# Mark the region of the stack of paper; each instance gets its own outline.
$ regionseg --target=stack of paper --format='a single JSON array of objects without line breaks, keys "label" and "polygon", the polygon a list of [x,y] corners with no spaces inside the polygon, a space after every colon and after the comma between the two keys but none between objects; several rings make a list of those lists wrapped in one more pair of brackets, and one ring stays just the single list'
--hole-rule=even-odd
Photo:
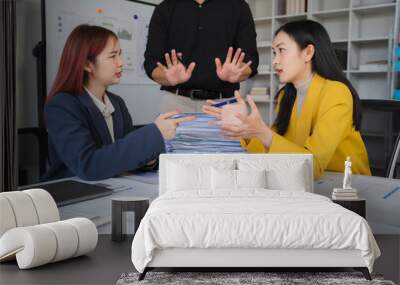
[{"label": "stack of paper", "polygon": [[259,70],[257,71],[261,74],[270,72],[270,65],[259,65],[257,70]]},{"label": "stack of paper", "polygon": [[267,87],[252,87],[250,91],[250,95],[265,95],[269,94],[269,88]]},{"label": "stack of paper", "polygon": [[388,61],[386,60],[377,60],[375,61],[368,61],[365,63],[364,64],[360,64],[359,69],[361,71],[377,72],[382,71],[384,72],[388,70]]},{"label": "stack of paper", "polygon": [[332,195],[332,199],[339,200],[355,200],[359,199],[357,189],[353,188],[352,189],[334,188]]},{"label": "stack of paper", "polygon": [[177,118],[192,116],[196,116],[195,120],[188,122],[181,123],[177,128],[176,133],[176,137],[172,140],[166,141],[166,151],[172,153],[233,153],[244,152],[238,140],[233,141],[224,139],[220,132],[220,127],[215,125],[209,125],[208,122],[216,119],[215,117],[202,113],[186,113],[175,116]]}]

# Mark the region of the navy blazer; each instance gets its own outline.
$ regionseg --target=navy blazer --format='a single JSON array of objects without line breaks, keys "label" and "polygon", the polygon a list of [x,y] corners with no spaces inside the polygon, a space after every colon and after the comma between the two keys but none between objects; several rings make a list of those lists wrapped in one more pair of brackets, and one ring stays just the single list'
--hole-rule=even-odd
[{"label": "navy blazer", "polygon": [[49,169],[41,180],[50,180],[74,176],[87,180],[97,180],[109,178],[141,167],[150,161],[158,158],[159,154],[165,152],[164,140],[156,125],[152,123],[134,131],[131,117],[122,98],[109,92],[107,94],[116,111],[112,114],[115,142],[113,143],[104,117],[87,92],[81,95],[75,95],[68,93],[60,93],[53,97],[45,106],[45,115],[48,133]]}]

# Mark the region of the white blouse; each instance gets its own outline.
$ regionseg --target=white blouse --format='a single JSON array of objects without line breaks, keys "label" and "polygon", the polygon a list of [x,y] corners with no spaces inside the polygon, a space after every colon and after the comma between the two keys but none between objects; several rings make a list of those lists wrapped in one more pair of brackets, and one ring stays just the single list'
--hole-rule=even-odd
[{"label": "white blouse", "polygon": [[104,94],[104,103],[101,101],[95,96],[86,88],[84,89],[87,91],[94,103],[98,108],[103,115],[107,125],[112,141],[113,142],[115,142],[113,125],[113,121],[112,114],[115,110],[111,102],[106,94]]}]

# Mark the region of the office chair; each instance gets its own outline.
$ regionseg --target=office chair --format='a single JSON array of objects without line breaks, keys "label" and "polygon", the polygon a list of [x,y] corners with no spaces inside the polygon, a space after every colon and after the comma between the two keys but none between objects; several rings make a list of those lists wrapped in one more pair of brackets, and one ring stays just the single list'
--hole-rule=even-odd
[{"label": "office chair", "polygon": [[400,118],[400,101],[392,100],[384,100],[369,99],[365,100],[361,100],[362,108],[362,118],[361,131],[369,157],[371,170],[374,176],[391,177],[396,176],[395,170],[399,154]]}]

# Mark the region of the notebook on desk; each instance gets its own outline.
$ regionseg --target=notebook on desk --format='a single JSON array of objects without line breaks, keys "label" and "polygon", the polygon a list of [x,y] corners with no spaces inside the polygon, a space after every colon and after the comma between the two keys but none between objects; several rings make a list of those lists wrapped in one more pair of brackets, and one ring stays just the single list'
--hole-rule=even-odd
[{"label": "notebook on desk", "polygon": [[45,190],[49,192],[55,201],[58,207],[79,202],[97,198],[107,196],[112,194],[112,190],[102,186],[91,184],[70,180],[56,182],[54,183],[38,184],[34,186],[19,188],[22,190],[33,188],[40,188]]}]

